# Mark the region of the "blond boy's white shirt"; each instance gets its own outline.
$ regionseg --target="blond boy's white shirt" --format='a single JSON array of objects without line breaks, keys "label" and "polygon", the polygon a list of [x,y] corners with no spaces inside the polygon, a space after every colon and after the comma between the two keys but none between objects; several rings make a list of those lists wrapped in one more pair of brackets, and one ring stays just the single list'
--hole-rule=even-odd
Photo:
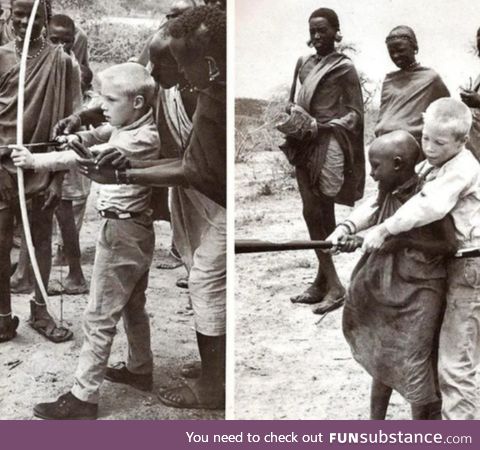
[{"label": "blond boy's white shirt", "polygon": [[435,167],[424,161],[417,166],[417,171],[420,176],[425,176],[425,182],[420,192],[410,199],[391,217],[384,221],[384,225],[390,234],[396,235],[441,219],[450,213],[453,218],[457,242],[459,249],[472,248],[480,248],[480,164],[469,150],[463,148],[460,152],[440,167]]},{"label": "blond boy's white shirt", "polygon": [[[93,130],[77,133],[87,147],[107,143],[118,150],[128,158],[143,160],[154,160],[159,158],[160,150],[160,141],[152,113],[151,111],[132,124],[121,128],[112,127],[108,124],[100,126]],[[97,199],[97,210],[112,210],[118,212],[142,212],[149,208],[151,192],[151,188],[145,186],[133,185],[102,184]],[[47,170],[52,171],[66,170],[75,167],[79,156],[72,150],[54,152],[34,155],[34,167],[35,171]]]}]

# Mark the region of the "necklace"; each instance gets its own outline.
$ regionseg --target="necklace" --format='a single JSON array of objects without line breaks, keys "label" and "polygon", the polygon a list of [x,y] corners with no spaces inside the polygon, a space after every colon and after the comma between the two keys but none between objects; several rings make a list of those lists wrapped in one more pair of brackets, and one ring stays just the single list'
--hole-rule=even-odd
[{"label": "necklace", "polygon": [[[42,52],[44,49],[46,44],[46,40],[41,35],[40,38],[42,38],[42,42],[40,47],[38,51],[33,55],[28,55],[27,58],[29,60],[37,58]],[[16,55],[21,57],[22,51],[23,50],[18,47],[17,41],[15,41],[15,45]],[[39,38],[35,39],[30,42],[37,42]]]},{"label": "necklace", "polygon": [[411,70],[418,66],[419,64],[419,62],[416,61],[412,62],[408,67],[407,66],[405,70]]},{"label": "necklace", "polygon": [[196,87],[195,87],[188,83],[188,84],[185,85],[181,87],[179,85],[178,89],[180,93],[188,92],[189,93],[193,93],[197,90]]}]

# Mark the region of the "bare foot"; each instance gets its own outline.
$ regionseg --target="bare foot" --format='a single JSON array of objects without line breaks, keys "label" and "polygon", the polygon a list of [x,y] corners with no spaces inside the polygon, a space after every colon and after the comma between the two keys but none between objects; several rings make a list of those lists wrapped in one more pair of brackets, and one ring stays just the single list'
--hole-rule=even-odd
[{"label": "bare foot", "polygon": [[6,317],[0,317],[0,342],[6,342],[12,339],[16,336],[16,330],[19,323],[19,319],[15,316],[10,316]]}]

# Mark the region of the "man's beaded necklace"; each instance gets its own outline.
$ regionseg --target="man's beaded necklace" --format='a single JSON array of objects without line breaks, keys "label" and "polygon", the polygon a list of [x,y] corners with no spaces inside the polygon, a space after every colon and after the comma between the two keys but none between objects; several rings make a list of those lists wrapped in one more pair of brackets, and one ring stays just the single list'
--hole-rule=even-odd
[{"label": "man's beaded necklace", "polygon": [[[46,40],[43,36],[39,36],[39,37],[30,41],[32,43],[38,41],[40,38],[42,41],[41,45],[39,49],[36,53],[32,55],[28,55],[27,58],[29,60],[37,58],[42,52],[44,49],[46,44]],[[17,58],[18,59],[20,58],[22,53],[22,49],[18,47],[18,40],[16,40],[15,43],[15,50]]]}]

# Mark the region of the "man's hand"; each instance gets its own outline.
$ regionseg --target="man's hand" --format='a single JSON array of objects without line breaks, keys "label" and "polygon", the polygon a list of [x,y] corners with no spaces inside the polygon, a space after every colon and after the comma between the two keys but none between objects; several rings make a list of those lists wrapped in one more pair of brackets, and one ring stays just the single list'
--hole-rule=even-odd
[{"label": "man's hand", "polygon": [[115,171],[112,167],[101,167],[96,164],[96,162],[90,159],[79,159],[78,164],[80,173],[94,181],[101,184],[117,184],[117,180],[116,176]]},{"label": "man's hand", "polygon": [[68,147],[75,151],[76,154],[82,159],[92,159],[93,156],[91,151],[82,143],[81,143],[79,138],[77,136],[77,139],[71,139],[68,143]]},{"label": "man's hand", "polygon": [[468,107],[475,108],[480,108],[480,95],[474,91],[469,90],[465,90],[465,91],[460,92],[460,96],[463,103],[465,103]]},{"label": "man's hand", "polygon": [[363,238],[357,235],[351,234],[349,235],[341,237],[338,242],[340,251],[343,252],[347,253],[354,252],[362,246],[363,242]]},{"label": "man's hand", "polygon": [[12,178],[8,172],[4,169],[0,167],[0,200],[1,200],[7,203],[10,203],[16,195],[16,189],[15,184]]},{"label": "man's hand", "polygon": [[113,168],[118,170],[127,169],[131,167],[130,162],[127,157],[123,154],[116,148],[109,148],[99,154],[95,160],[97,166],[101,167],[108,167]]},{"label": "man's hand", "polygon": [[290,114],[291,114],[292,108],[294,107],[295,103],[291,102],[288,102],[286,106],[285,107],[285,113]]},{"label": "man's hand", "polygon": [[64,175],[64,173],[58,172],[53,176],[52,180],[49,185],[46,189],[44,193],[45,197],[44,205],[42,207],[42,211],[47,209],[56,207],[60,203],[61,199],[62,191],[62,186]]},{"label": "man's hand", "polygon": [[82,124],[80,116],[77,114],[73,114],[61,120],[54,126],[52,134],[52,138],[54,139],[62,135],[67,135],[72,134],[79,130]]},{"label": "man's hand", "polygon": [[8,147],[13,150],[10,156],[12,160],[14,165],[23,169],[33,169],[35,161],[34,157],[31,153],[26,147],[18,145],[12,145]]},{"label": "man's hand", "polygon": [[369,231],[366,235],[362,246],[362,250],[366,252],[371,252],[378,249],[382,246],[386,239],[390,234],[384,225],[385,224],[380,224]]}]

